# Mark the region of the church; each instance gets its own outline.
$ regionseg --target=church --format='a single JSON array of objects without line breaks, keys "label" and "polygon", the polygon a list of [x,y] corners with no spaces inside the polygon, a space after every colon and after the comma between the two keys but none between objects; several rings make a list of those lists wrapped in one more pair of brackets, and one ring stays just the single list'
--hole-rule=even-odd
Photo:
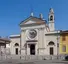
[{"label": "church", "polygon": [[10,41],[11,39],[10,48],[11,54],[16,55],[58,55],[59,53],[59,40],[60,34],[59,36],[60,31],[55,29],[55,17],[53,8],[51,8],[49,9],[48,20],[46,20],[44,19],[42,14],[39,15],[39,18],[34,16],[32,11],[31,15],[29,17],[22,21],[21,21],[19,25],[21,30],[20,34],[16,35],[10,35]]}]

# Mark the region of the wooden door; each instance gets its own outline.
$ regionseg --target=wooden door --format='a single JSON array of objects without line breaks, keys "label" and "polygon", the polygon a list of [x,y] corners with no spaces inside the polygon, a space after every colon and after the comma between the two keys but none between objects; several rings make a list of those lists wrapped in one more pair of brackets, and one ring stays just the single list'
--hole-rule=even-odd
[{"label": "wooden door", "polygon": [[16,55],[18,55],[18,49],[17,47],[15,51]]},{"label": "wooden door", "polygon": [[50,55],[53,55],[53,47],[50,47]]},{"label": "wooden door", "polygon": [[35,55],[35,44],[31,44],[30,47],[30,53],[31,55]]}]

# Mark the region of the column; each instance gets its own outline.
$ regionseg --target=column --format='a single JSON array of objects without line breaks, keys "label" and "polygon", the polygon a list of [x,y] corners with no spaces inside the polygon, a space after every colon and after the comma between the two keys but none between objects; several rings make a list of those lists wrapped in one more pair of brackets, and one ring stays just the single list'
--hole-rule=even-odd
[{"label": "column", "polygon": [[30,55],[30,46],[31,45],[27,44],[27,55]]},{"label": "column", "polygon": [[35,55],[37,55],[38,51],[37,44],[35,44]]}]

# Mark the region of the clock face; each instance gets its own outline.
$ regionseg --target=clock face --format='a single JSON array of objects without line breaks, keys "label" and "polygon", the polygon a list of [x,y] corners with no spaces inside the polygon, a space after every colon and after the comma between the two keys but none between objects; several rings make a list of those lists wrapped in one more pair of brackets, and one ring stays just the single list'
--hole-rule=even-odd
[{"label": "clock face", "polygon": [[36,37],[37,33],[37,31],[33,29],[29,30],[28,34],[31,39]]}]

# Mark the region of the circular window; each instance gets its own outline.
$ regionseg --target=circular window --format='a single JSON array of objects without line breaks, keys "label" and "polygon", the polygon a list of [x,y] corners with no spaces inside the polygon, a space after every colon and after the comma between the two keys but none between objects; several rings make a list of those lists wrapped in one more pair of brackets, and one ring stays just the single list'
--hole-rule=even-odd
[{"label": "circular window", "polygon": [[37,34],[37,31],[33,29],[29,30],[28,34],[30,38],[35,38]]}]

